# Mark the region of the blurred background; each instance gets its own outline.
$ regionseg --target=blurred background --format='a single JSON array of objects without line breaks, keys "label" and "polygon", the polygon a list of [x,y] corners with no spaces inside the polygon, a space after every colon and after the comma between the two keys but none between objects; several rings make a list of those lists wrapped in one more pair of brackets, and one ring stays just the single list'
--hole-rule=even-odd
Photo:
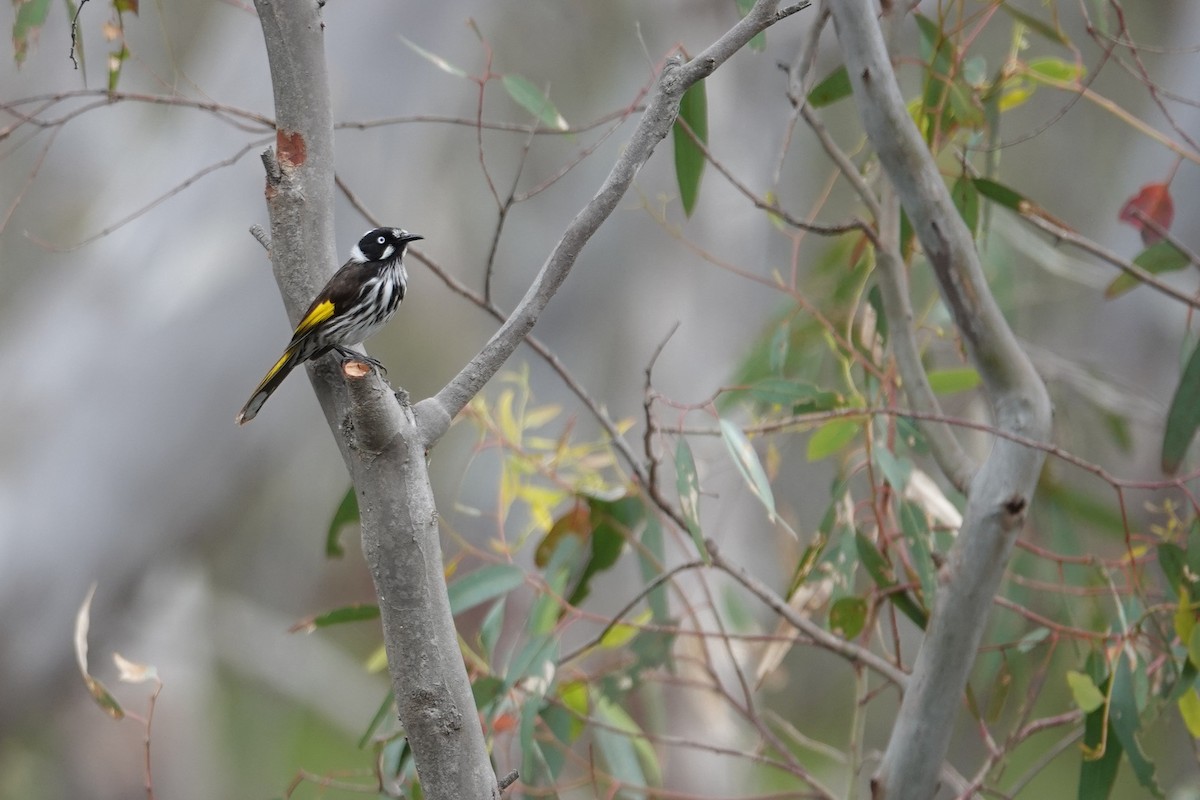
[{"label": "blurred background", "polygon": [[[354,746],[387,691],[386,677],[363,668],[379,635],[373,623],[303,636],[287,628],[308,615],[374,597],[352,530],[342,560],[324,558],[324,534],[349,480],[305,377],[288,379],[253,423],[238,429],[233,417],[290,334],[267,258],[246,229],[266,222],[260,152],[273,136],[208,111],[129,101],[107,104],[93,96],[55,104],[49,120],[95,105],[60,127],[21,130],[0,141],[0,668],[0,797],[127,799],[142,793],[142,727],[105,718],[83,689],[71,643],[76,612],[92,583],[91,666],[130,710],[144,712],[149,689],[118,684],[110,653],[155,665],[165,684],[153,719],[154,781],[161,799],[280,796],[301,769],[320,774],[368,763]],[[676,321],[680,326],[655,367],[656,388],[681,402],[700,402],[731,380],[747,350],[788,302],[784,295],[703,261],[679,237],[758,277],[791,270],[793,244],[710,168],[691,219],[680,212],[668,141],[638,177],[636,187],[590,243],[535,331],[614,418],[639,418],[645,365]],[[673,47],[697,53],[738,19],[734,0],[404,3],[358,0],[325,6],[326,37],[336,119],[347,124],[394,117],[474,118],[478,86],[438,68],[402,42],[402,36],[475,76],[483,73],[490,46],[495,72],[520,74],[542,88],[576,128],[629,106]],[[1099,382],[1131,421],[1134,448],[1123,453],[1087,428],[1059,427],[1060,444],[1127,477],[1155,477],[1162,414],[1178,379],[1186,323],[1184,307],[1144,288],[1107,303],[1101,291],[1117,272],[1058,249],[1002,213],[993,224],[1002,300],[1018,333],[1033,346],[1068,423],[1084,376]],[[424,234],[421,248],[459,280],[479,290],[497,219],[472,126],[418,121],[337,132],[338,174],[380,221]],[[1003,178],[1077,229],[1128,257],[1143,249],[1135,229],[1116,223],[1124,199],[1171,172],[1176,157],[1090,105],[1044,90],[1004,124]],[[123,93],[185,97],[273,116],[261,31],[251,6],[210,1],[149,4],[123,18],[129,51],[118,86]],[[765,193],[784,147],[779,199],[803,217],[831,173],[811,134],[801,126],[788,147],[785,72],[815,15],[809,10],[768,31],[765,53],[742,52],[708,82],[711,148],[741,180]],[[410,260],[410,295],[396,320],[368,348],[415,399],[433,394],[487,340],[495,324]],[[600,184],[633,125],[628,121],[560,181],[512,211],[497,249],[494,286],[499,306],[513,308],[565,226]],[[110,45],[101,32],[111,8],[93,2],[82,8],[83,70],[71,67],[69,19],[55,4],[21,68],[0,57],[0,102],[104,87]],[[476,432],[461,422],[431,456],[441,514],[459,534],[479,543],[495,533],[485,511],[495,502],[498,461],[475,456]],[[1198,4],[1164,0],[1130,21],[1142,41],[1162,46],[1151,67],[1160,84],[1185,94],[1194,88]],[[732,529],[727,549],[774,586],[788,577],[779,554],[791,554],[748,499],[713,506],[716,529]],[[574,135],[536,137],[517,183],[521,191],[546,181],[600,138],[603,127]],[[511,366],[528,363],[537,401],[562,403],[581,435],[595,435],[592,419],[535,356],[523,349]],[[488,130],[482,140],[488,172],[503,196],[512,185],[526,136]],[[1162,123],[1143,86],[1110,65],[1093,87],[1157,127]],[[831,469],[812,465],[788,502],[803,533],[821,518]],[[1173,181],[1177,236],[1194,248],[1200,176],[1186,164]],[[1150,742],[1163,756],[1164,784],[1183,797],[1199,784],[1184,742]],[[684,792],[736,787],[682,757],[669,763],[671,784]],[[493,81],[482,103],[487,120],[527,125],[530,117]],[[860,139],[852,101],[824,113],[833,134],[850,150]],[[337,228],[342,256],[371,224],[340,197]],[[802,713],[842,730],[844,706],[813,693]],[[637,588],[624,572],[601,583],[601,607],[619,608]],[[1008,52],[1011,26],[995,25],[978,45],[994,66]],[[739,478],[700,447],[696,452],[708,487]],[[857,207],[839,188],[820,215],[840,223]],[[810,235],[801,242],[800,271],[828,250],[831,242]],[[1063,19],[1089,67],[1097,57],[1077,18]],[[825,31],[816,72],[823,76],[839,63],[831,31]],[[1200,135],[1200,118],[1194,104],[1173,106],[1180,127]],[[127,222],[127,217],[208,167],[229,161]],[[1169,279],[1190,292],[1195,276],[1181,272]],[[874,741],[887,740],[883,714]],[[915,47],[910,24],[900,46]],[[817,670],[830,659],[808,654]],[[0,128],[18,120],[3,110]]]}]

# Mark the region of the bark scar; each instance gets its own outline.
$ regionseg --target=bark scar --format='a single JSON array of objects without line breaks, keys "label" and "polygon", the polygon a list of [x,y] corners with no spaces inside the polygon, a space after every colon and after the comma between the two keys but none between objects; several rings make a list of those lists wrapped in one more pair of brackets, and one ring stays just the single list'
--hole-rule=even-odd
[{"label": "bark scar", "polygon": [[302,133],[298,132],[279,129],[277,133],[276,151],[279,162],[284,166],[298,167],[306,163],[306,143]]}]

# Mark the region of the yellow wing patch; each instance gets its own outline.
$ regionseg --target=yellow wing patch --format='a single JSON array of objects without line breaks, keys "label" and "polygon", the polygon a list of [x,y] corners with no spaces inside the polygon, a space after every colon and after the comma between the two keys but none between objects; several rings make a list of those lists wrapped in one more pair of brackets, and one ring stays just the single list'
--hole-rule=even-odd
[{"label": "yellow wing patch", "polygon": [[274,377],[285,365],[293,355],[291,347],[289,348],[268,372],[259,387],[259,390]]},{"label": "yellow wing patch", "polygon": [[295,329],[294,336],[299,336],[308,332],[319,324],[332,316],[335,310],[333,302],[329,300],[326,300],[313,307],[305,317],[300,322]]}]

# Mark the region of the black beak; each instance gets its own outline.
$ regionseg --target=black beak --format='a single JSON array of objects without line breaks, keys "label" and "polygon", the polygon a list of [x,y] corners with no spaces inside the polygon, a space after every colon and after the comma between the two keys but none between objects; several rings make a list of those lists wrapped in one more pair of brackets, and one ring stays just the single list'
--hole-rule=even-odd
[{"label": "black beak", "polygon": [[402,243],[407,243],[413,241],[425,239],[422,235],[410,233],[406,233],[399,238]]}]

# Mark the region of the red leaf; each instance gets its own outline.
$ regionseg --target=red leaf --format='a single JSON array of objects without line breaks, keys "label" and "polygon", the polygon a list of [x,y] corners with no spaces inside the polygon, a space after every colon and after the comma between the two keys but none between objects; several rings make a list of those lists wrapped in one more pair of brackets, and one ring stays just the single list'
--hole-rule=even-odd
[{"label": "red leaf", "polygon": [[1144,244],[1148,247],[1160,241],[1163,236],[1145,221],[1150,220],[1163,230],[1169,230],[1174,216],[1173,202],[1169,192],[1169,183],[1151,183],[1142,187],[1138,194],[1126,202],[1119,215],[1119,220],[1138,229]]}]

